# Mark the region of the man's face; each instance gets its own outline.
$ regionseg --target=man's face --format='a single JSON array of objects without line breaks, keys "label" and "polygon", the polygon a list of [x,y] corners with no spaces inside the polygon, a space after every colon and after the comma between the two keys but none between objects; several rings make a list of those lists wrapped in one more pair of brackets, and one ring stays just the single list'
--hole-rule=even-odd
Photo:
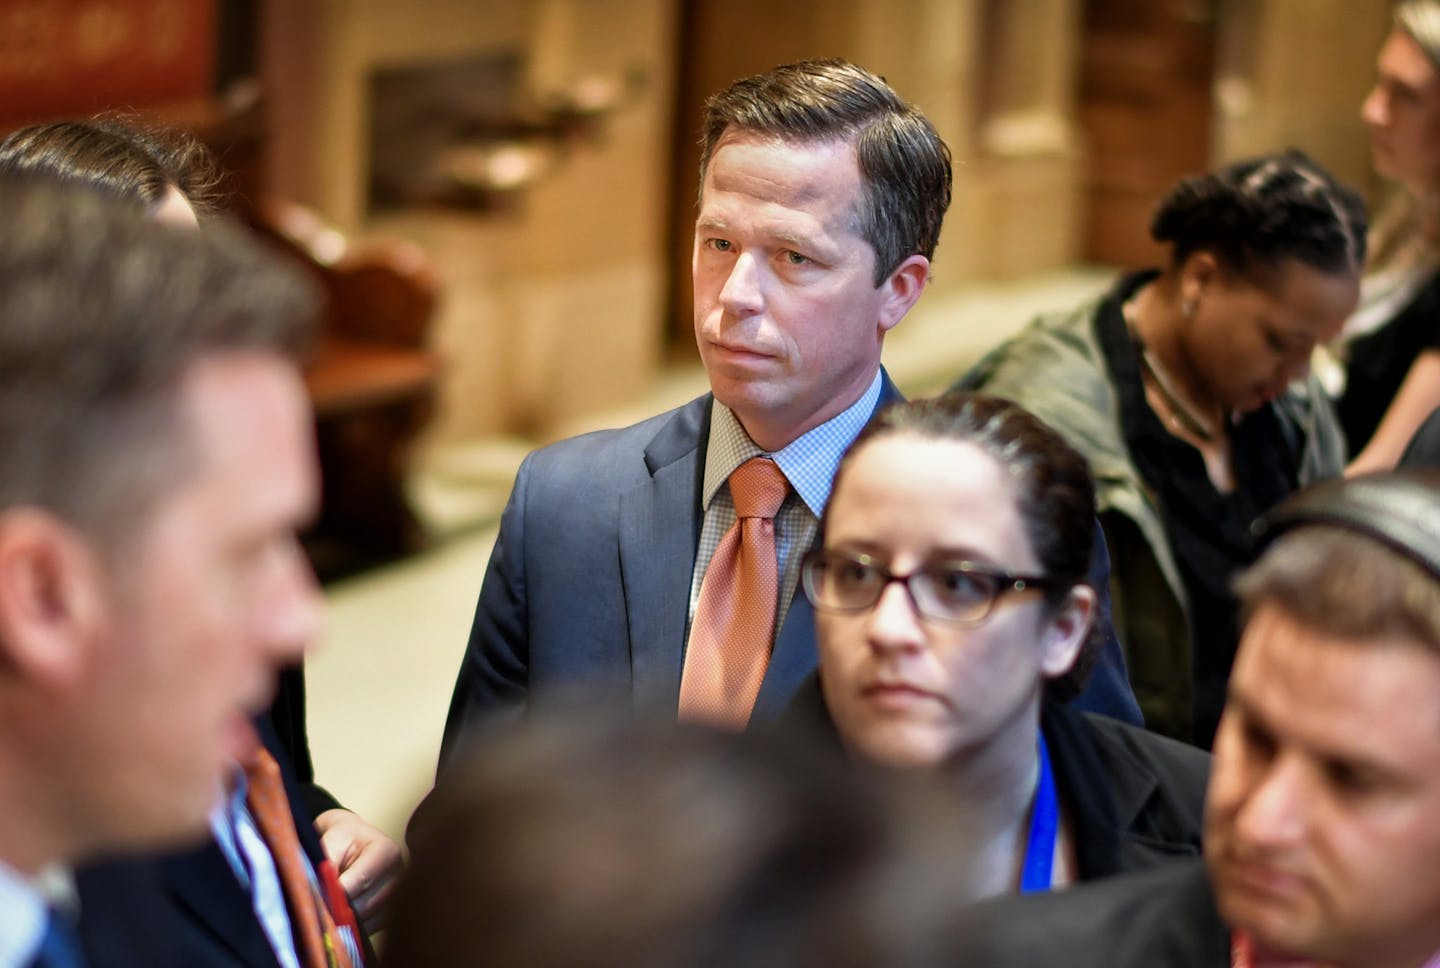
[{"label": "man's face", "polygon": [[842,140],[797,144],[732,130],[721,137],[704,177],[693,259],[696,340],[716,398],[732,409],[755,441],[766,449],[777,449],[844,410],[861,395],[877,371],[884,332],[898,323],[923,288],[929,262],[913,255],[877,288],[874,284],[875,256],[872,246],[859,235],[857,213],[863,187],[852,147]]},{"label": "man's face", "polygon": [[1274,605],[1262,606],[1246,627],[1232,675],[1229,700],[1218,732],[1206,814],[1205,849],[1221,913],[1230,925],[1249,930],[1262,945],[1290,954],[1351,965],[1357,957],[1375,964],[1418,963],[1440,946],[1440,654],[1407,640],[1354,641],[1334,638],[1301,625]]},{"label": "man's face", "polygon": [[227,764],[254,742],[248,719],[270,701],[277,666],[297,661],[319,630],[319,601],[312,573],[295,540],[293,530],[311,514],[318,496],[309,408],[298,372],[281,358],[259,353],[230,353],[203,360],[189,369],[179,394],[183,425],[194,453],[178,477],[115,550],[105,555],[96,596],[100,616],[92,661],[76,698],[79,741],[68,745],[73,754],[55,768],[74,771],[76,788],[90,791],[91,820],[97,837],[126,843],[161,842],[202,831]]},{"label": "man's face", "polygon": [[1372,163],[1377,173],[1400,183],[1417,196],[1429,193],[1440,178],[1440,72],[1424,53],[1417,42],[1403,32],[1392,31],[1378,57],[1376,83],[1362,105],[1362,118],[1371,129]]}]

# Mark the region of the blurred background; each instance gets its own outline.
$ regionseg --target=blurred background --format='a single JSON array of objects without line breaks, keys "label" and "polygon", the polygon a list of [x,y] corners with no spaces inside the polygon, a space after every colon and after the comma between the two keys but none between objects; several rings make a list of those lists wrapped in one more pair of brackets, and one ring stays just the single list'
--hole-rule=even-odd
[{"label": "blurred background", "polygon": [[310,664],[311,733],[319,779],[365,816],[396,832],[426,785],[497,517],[520,457],[536,444],[594,426],[618,425],[680,403],[706,387],[691,335],[689,273],[700,112],[705,97],[737,77],[805,56],[843,56],[876,71],[927,113],[955,153],[956,192],[937,255],[931,293],[887,343],[886,365],[909,394],[940,388],[1035,311],[1068,306],[1102,286],[1115,267],[1154,262],[1146,228],[1151,207],[1177,178],[1250,154],[1296,145],[1373,195],[1366,133],[1358,115],[1390,17],[1387,0],[406,0],[0,0],[0,134],[28,123],[118,109],[193,132],[213,149],[224,171],[234,213],[318,274],[331,294],[324,335],[309,377],[326,478],[326,512],[307,542],[333,603],[328,648]]}]

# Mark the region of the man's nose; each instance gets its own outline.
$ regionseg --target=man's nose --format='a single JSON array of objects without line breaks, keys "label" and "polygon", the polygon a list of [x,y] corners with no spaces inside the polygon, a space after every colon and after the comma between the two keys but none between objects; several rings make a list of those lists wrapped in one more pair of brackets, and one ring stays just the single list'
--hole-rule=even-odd
[{"label": "man's nose", "polygon": [[324,629],[324,603],[313,571],[297,542],[291,542],[275,565],[267,593],[263,598],[259,636],[271,662],[282,665],[297,662],[319,639]]},{"label": "man's nose", "polygon": [[1378,127],[1387,124],[1389,119],[1388,103],[1384,92],[1380,86],[1376,85],[1370,91],[1362,103],[1361,112],[1361,118],[1367,124]]},{"label": "man's nose", "polygon": [[1246,796],[1236,815],[1236,833],[1241,841],[1256,847],[1283,847],[1294,843],[1303,836],[1307,822],[1307,805],[1312,793],[1308,790],[1303,766],[1282,756],[1271,763]]},{"label": "man's nose", "polygon": [[754,315],[762,310],[764,304],[760,281],[761,269],[753,253],[742,252],[734,261],[720,295],[721,306],[728,315],[739,317]]}]

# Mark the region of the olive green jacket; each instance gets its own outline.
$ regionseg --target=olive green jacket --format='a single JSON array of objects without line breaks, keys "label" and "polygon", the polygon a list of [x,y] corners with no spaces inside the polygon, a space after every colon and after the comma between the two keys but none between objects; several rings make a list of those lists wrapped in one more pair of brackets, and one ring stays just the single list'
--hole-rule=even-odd
[{"label": "olive green jacket", "polygon": [[[1126,652],[1131,682],[1148,728],[1184,740],[1192,740],[1192,650],[1185,592],[1153,491],[1140,476],[1124,441],[1118,401],[1095,330],[1095,318],[1108,296],[1073,311],[1042,316],[1016,336],[988,354],[959,382],[961,386],[1014,400],[1056,429],[1091,461],[1099,514],[1112,559],[1111,586],[1115,626]],[[1338,475],[1344,466],[1344,445],[1336,420],[1318,384],[1312,379],[1294,386],[1275,402],[1283,426],[1295,435],[1301,457],[1297,476],[1301,484]]]}]

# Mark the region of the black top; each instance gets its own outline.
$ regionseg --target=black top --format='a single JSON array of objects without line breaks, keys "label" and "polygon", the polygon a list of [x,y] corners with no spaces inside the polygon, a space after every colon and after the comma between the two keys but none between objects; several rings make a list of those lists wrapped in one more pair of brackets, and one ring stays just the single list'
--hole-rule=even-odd
[{"label": "black top", "polygon": [[[1094,713],[1083,712],[1048,699],[1042,704],[1041,727],[1050,755],[1058,795],[1072,821],[1080,882],[1161,866],[1176,859],[1199,854],[1203,829],[1203,804],[1211,756],[1193,747]],[[817,740],[822,747],[843,756],[843,747],[824,701],[817,674],[812,674],[781,718],[778,728]]]},{"label": "black top", "polygon": [[303,665],[297,664],[280,669],[277,690],[268,716],[278,739],[278,747],[287,757],[302,790],[308,810],[315,816],[341,805],[327,790],[315,783],[314,769],[308,743],[306,724],[306,691]]},{"label": "black top", "polygon": [[1146,401],[1138,348],[1123,319],[1122,303],[1157,274],[1150,272],[1125,276],[1101,305],[1096,317],[1096,333],[1120,407],[1121,431],[1132,460],[1156,501],[1187,598],[1192,646],[1194,686],[1192,738],[1205,749],[1210,747],[1224,702],[1227,681],[1238,643],[1238,603],[1230,587],[1233,577],[1258,557],[1250,523],[1298,487],[1299,443],[1290,436],[1271,403],[1233,421],[1228,429],[1235,488],[1228,494],[1218,491],[1207,473],[1202,455],[1195,447],[1170,433]]},{"label": "black top", "polygon": [[1350,453],[1353,457],[1368,443],[1418,355],[1428,349],[1440,349],[1440,273],[1436,273],[1396,317],[1373,331],[1350,342],[1346,350],[1346,386],[1335,407]]}]

